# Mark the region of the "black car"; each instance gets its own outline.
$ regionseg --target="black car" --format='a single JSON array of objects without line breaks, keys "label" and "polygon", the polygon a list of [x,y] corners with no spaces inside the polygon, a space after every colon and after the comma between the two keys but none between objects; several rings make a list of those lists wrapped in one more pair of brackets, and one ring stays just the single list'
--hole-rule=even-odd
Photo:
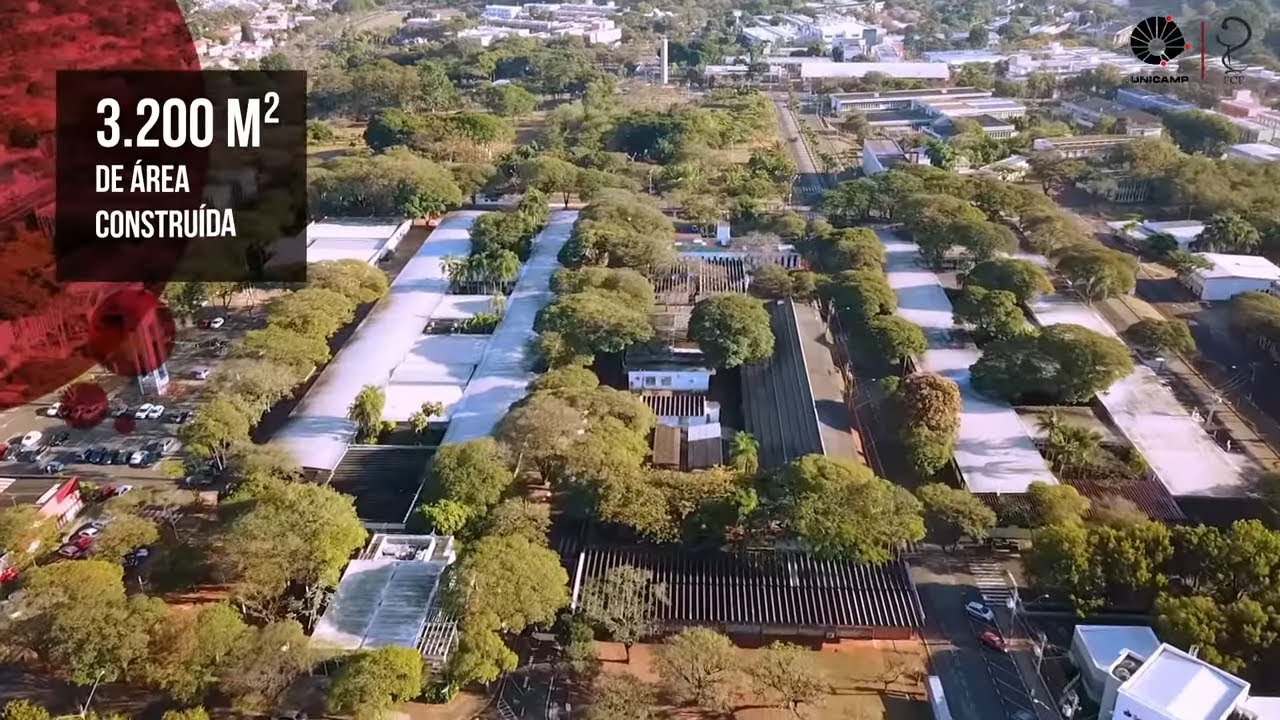
[{"label": "black car", "polygon": [[182,410],[170,414],[169,417],[171,423],[178,424],[182,424],[188,421],[192,417],[192,412],[187,410]]},{"label": "black car", "polygon": [[108,449],[104,447],[99,446],[91,449],[86,457],[87,461],[93,464],[107,464]]},{"label": "black car", "polygon": [[0,460],[8,461],[16,458],[22,450],[21,446],[16,441],[15,443],[10,444],[0,456]]},{"label": "black car", "polygon": [[69,440],[71,436],[69,432],[65,431],[55,433],[50,439],[49,444],[54,447],[63,445]]}]

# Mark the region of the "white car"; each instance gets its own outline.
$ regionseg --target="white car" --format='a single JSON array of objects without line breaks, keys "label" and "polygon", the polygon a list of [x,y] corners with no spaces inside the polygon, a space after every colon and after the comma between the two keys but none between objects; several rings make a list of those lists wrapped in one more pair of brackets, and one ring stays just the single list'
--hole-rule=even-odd
[{"label": "white car", "polygon": [[212,371],[208,368],[199,368],[192,371],[192,375],[193,379],[200,380],[206,380],[210,375]]},{"label": "white car", "polygon": [[211,319],[206,322],[205,326],[210,329],[218,329],[222,327],[225,322],[225,318],[221,317],[216,317]]},{"label": "white car", "polygon": [[100,534],[102,530],[91,525],[86,525],[78,530],[73,537],[93,538]]},{"label": "white car", "polygon": [[132,485],[120,485],[115,488],[114,496],[118,497],[132,490]]},{"label": "white car", "polygon": [[146,419],[153,406],[149,403],[144,403],[138,408],[134,414],[135,419]]},{"label": "white car", "polygon": [[149,419],[159,419],[163,414],[165,410],[165,406],[161,404],[156,404],[151,407],[146,416]]},{"label": "white car", "polygon": [[977,619],[990,623],[995,623],[995,618],[994,613],[989,607],[982,603],[974,601],[966,604],[965,609],[967,613]]},{"label": "white car", "polygon": [[62,402],[55,402],[47,408],[45,415],[49,417],[57,417],[60,415],[62,408]]},{"label": "white car", "polygon": [[20,442],[22,447],[31,447],[36,445],[41,440],[43,436],[40,431],[30,431],[23,436]]}]

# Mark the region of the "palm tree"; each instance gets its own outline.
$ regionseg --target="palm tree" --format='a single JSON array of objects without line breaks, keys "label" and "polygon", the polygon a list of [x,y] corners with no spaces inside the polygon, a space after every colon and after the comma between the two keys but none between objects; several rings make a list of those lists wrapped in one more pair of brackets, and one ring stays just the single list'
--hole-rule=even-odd
[{"label": "palm tree", "polygon": [[759,470],[759,442],[749,433],[740,430],[732,437],[729,450],[729,454],[733,467],[743,474],[753,475]]},{"label": "palm tree", "polygon": [[1103,437],[1098,433],[1087,428],[1072,426],[1065,426],[1057,434],[1056,438],[1050,438],[1050,446],[1054,455],[1060,459],[1060,465],[1065,475],[1072,469],[1086,469],[1096,461],[1102,450]]},{"label": "palm tree", "polygon": [[1056,409],[1052,409],[1047,413],[1040,415],[1035,421],[1036,429],[1046,437],[1046,452],[1051,463],[1054,459],[1054,444],[1065,425],[1061,416]]}]

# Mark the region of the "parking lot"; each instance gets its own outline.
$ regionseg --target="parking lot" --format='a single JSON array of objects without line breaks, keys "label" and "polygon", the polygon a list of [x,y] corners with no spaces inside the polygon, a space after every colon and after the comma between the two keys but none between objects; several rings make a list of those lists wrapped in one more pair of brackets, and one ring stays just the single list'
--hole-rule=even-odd
[{"label": "parking lot", "polygon": [[[16,443],[26,434],[33,431],[42,433],[37,445],[48,444],[56,435],[66,435],[65,441],[49,449],[35,461],[0,460],[0,474],[27,475],[39,474],[52,462],[62,463],[63,468],[57,475],[75,475],[94,483],[117,481],[170,483],[160,457],[143,468],[126,464],[97,464],[84,461],[83,454],[98,447],[127,456],[149,444],[171,440],[171,447],[164,457],[180,456],[181,448],[175,437],[179,427],[175,415],[196,410],[208,380],[202,379],[215,369],[232,344],[248,330],[261,324],[262,310],[206,308],[194,325],[178,331],[173,351],[166,365],[171,378],[164,396],[143,393],[137,382],[109,375],[101,370],[79,381],[96,383],[106,391],[112,408],[129,408],[119,419],[110,414],[94,427],[86,429],[71,427],[63,418],[49,415],[49,408],[61,398],[55,393],[28,404],[0,413],[0,442]],[[136,412],[145,404],[165,406],[159,418],[135,418]],[[201,321],[216,317],[225,318],[219,328],[202,327]]]}]

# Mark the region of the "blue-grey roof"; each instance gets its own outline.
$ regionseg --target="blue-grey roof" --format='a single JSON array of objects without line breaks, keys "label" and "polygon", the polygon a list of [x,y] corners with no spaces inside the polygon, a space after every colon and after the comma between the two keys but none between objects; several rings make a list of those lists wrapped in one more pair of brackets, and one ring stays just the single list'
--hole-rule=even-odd
[{"label": "blue-grey roof", "polygon": [[392,283],[388,295],[378,302],[347,343],[324,370],[273,441],[285,447],[302,467],[331,471],[337,466],[355,434],[355,426],[347,417],[347,408],[364,385],[386,386],[392,373],[420,337],[427,322],[448,291],[449,282],[440,263],[445,256],[464,256],[470,251],[470,227],[481,211],[461,211],[446,216]]}]

